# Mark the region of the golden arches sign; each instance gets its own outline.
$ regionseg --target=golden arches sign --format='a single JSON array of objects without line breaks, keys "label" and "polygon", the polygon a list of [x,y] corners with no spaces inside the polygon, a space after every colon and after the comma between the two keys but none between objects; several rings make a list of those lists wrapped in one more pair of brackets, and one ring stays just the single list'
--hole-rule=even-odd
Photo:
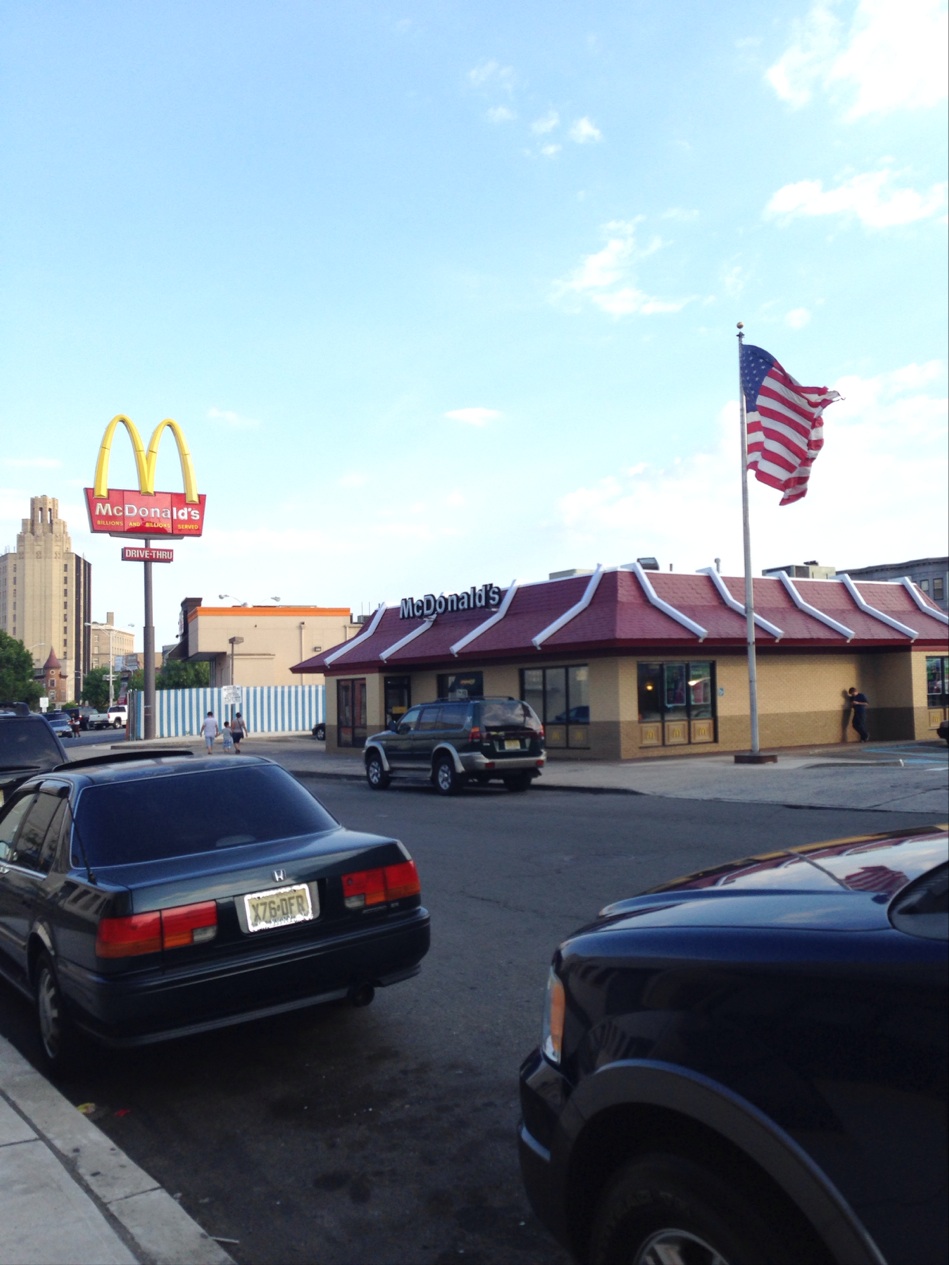
[{"label": "golden arches sign", "polygon": [[[85,488],[90,527],[93,532],[124,536],[160,535],[197,536],[202,535],[205,497],[198,493],[192,457],[182,430],[176,421],[167,417],[155,427],[146,450],[136,425],[126,415],[112,417],[104,432],[97,459],[93,489]],[[110,460],[114,435],[119,426],[124,427],[131,443],[139,485],[137,491],[111,489],[108,484]],[[159,446],[166,429],[171,431],[178,451],[184,489],[183,493],[156,492],[154,484]]]}]

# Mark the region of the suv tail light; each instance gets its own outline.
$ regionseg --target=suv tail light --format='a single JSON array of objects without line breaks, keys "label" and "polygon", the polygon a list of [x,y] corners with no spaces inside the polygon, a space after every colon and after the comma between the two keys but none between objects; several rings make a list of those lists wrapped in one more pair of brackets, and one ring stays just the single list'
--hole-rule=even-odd
[{"label": "suv tail light", "polygon": [[482,733],[480,727],[476,725],[471,728],[468,735],[469,742],[480,745],[483,740]]},{"label": "suv tail light", "polygon": [[347,909],[358,910],[413,896],[420,895],[420,883],[414,861],[409,861],[380,868],[349,873],[342,876],[344,903]]},{"label": "suv tail light", "polygon": [[97,930],[96,953],[100,958],[112,959],[144,955],[205,942],[213,939],[217,931],[217,904],[211,901],[124,917],[102,919]]}]

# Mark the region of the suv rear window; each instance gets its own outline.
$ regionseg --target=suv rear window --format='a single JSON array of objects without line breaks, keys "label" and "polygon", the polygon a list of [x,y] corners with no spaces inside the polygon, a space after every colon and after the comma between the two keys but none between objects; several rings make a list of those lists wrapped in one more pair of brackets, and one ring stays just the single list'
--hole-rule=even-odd
[{"label": "suv rear window", "polygon": [[540,720],[526,703],[516,700],[485,700],[482,706],[482,715],[481,724],[485,729],[506,728],[528,729],[538,733],[543,729]]},{"label": "suv rear window", "polygon": [[75,827],[89,864],[94,868],[197,854],[228,846],[319,833],[339,824],[303,787],[281,768],[263,767],[243,770],[237,776],[223,769],[98,784],[84,788],[79,801]]},{"label": "suv rear window", "polygon": [[0,767],[5,769],[50,768],[62,762],[61,749],[48,724],[41,719],[12,718],[0,720]]}]

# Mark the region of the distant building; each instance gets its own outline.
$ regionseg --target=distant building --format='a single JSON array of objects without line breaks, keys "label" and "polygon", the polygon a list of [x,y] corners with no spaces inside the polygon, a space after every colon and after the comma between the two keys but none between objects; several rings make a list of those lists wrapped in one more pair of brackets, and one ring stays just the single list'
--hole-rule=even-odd
[{"label": "distant building", "polygon": [[762,570],[762,576],[775,577],[783,572],[793,579],[827,579],[832,578],[838,573],[834,567],[820,565],[815,559],[801,564],[794,564]]},{"label": "distant building", "polygon": [[15,548],[0,554],[0,628],[23,643],[31,655],[38,673],[42,671],[46,695],[58,703],[80,699],[83,679],[90,665],[86,624],[91,618],[91,564],[73,551],[65,522],[59,518],[57,498],[38,496],[30,499],[30,517],[23,520]]},{"label": "distant building", "polygon": [[908,577],[928,596],[945,611],[949,608],[947,593],[949,586],[949,557],[932,557],[903,562],[848,569],[840,568],[853,579],[889,581]]},{"label": "distant building", "polygon": [[[327,647],[348,640],[364,630],[347,607],[330,608],[311,606],[204,606],[202,598],[187,598],[182,602],[179,623],[180,641],[165,654],[165,661],[208,662],[210,670],[210,685],[214,687],[227,685],[252,686],[302,685],[301,677],[291,674],[291,666]],[[322,684],[311,677],[307,684]]]}]

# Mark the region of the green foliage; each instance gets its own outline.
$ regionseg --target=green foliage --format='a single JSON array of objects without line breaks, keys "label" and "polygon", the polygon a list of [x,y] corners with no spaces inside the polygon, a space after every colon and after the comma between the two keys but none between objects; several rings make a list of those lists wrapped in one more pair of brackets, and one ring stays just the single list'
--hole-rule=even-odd
[{"label": "green foliage", "polygon": [[144,672],[141,668],[130,674],[124,688],[127,691],[144,691]]},{"label": "green foliage", "polygon": [[32,657],[22,641],[13,638],[0,629],[0,699],[7,701],[22,701],[28,703],[32,709],[36,709],[42,691],[41,684],[34,680],[34,666]]},{"label": "green foliage", "polygon": [[94,707],[99,711],[107,710],[109,703],[109,674],[107,668],[93,668],[85,677],[83,683],[83,697],[90,706]]},{"label": "green foliage", "polygon": [[175,660],[165,662],[156,676],[156,689],[178,689],[210,686],[210,665],[206,662],[189,663]]}]

